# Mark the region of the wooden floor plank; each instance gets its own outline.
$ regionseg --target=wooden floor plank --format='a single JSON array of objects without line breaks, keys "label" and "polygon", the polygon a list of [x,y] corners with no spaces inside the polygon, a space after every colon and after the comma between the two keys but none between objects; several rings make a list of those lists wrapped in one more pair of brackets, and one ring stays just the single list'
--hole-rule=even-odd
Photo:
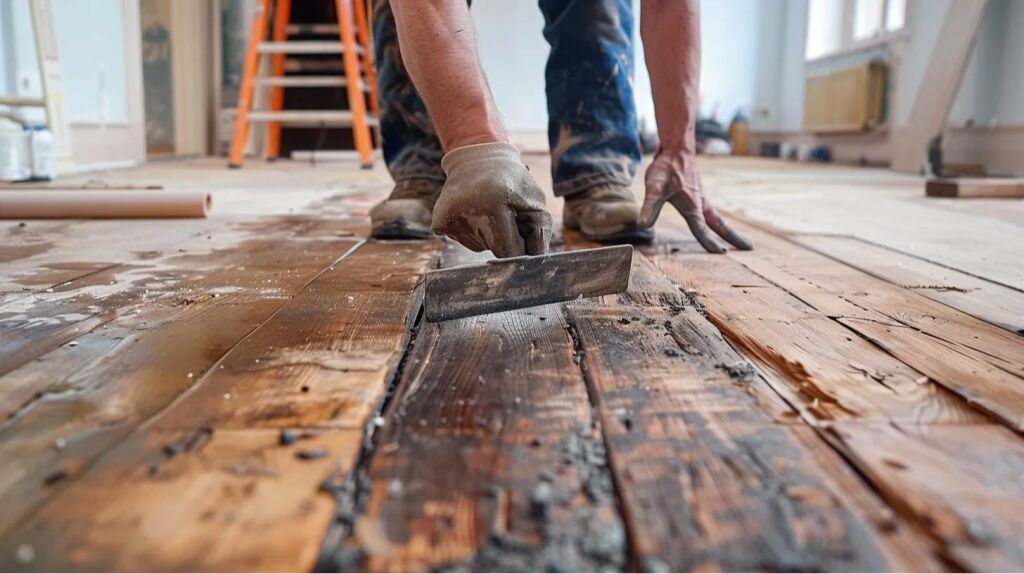
[{"label": "wooden floor plank", "polygon": [[426,242],[366,242],[310,284],[256,331],[225,356],[216,369],[188,394],[153,423],[156,428],[173,429],[213,426],[220,428],[340,427],[362,428],[381,396],[404,351],[421,294],[415,287],[425,271],[436,264],[441,242],[437,240]]},{"label": "wooden floor plank", "polygon": [[485,570],[617,570],[624,564],[625,552],[622,527],[614,507],[599,431],[592,427],[588,399],[558,305],[527,310],[423,325],[383,428],[369,471],[370,489],[367,507],[338,555],[359,558],[359,564],[334,564],[336,568],[362,568],[373,571],[452,569]]},{"label": "wooden floor plank", "polygon": [[[60,563],[59,569],[245,570],[250,568],[296,570],[312,568],[332,514],[331,496],[315,494],[322,480],[350,473],[362,442],[363,428],[383,397],[391,375],[405,347],[409,323],[418,308],[418,278],[435,261],[440,241],[388,245],[363,244],[332,264],[230,350],[196,386],[125,445],[113,451],[4,540],[8,544],[31,544],[39,553],[61,557],[38,565],[44,569]],[[303,472],[302,462],[284,465],[279,476],[261,471],[243,481],[219,481],[204,448],[182,453],[172,481],[150,470],[162,436],[212,432],[213,436],[250,437],[268,453],[226,450],[228,458],[318,459],[340,451],[346,455],[327,471],[319,464],[315,475]],[[247,517],[226,536],[212,534],[219,524],[208,515],[211,504],[226,518]],[[195,495],[174,512],[153,508],[150,498],[173,503],[180,489]],[[116,483],[118,504],[97,493]],[[271,441],[291,442],[287,435],[298,441],[290,451],[280,451]],[[175,532],[181,535],[160,543],[149,534]],[[320,436],[330,438],[328,453],[318,452]],[[90,533],[104,529],[120,529],[99,539]],[[42,536],[59,526],[61,537]],[[201,497],[219,493],[213,500],[201,502]],[[153,545],[170,550],[155,554]],[[67,548],[89,549],[68,554]],[[313,432],[314,426],[333,428]],[[70,517],[64,508],[77,509]]]},{"label": "wooden floor plank", "polygon": [[[585,387],[575,359],[574,350],[558,305],[422,325],[376,439],[360,497],[366,496],[366,509],[342,532],[324,567],[331,569],[404,570],[454,569],[485,570],[618,570],[625,562],[625,541],[621,522],[616,512],[599,429],[593,423]],[[445,265],[478,262],[481,258],[449,243],[445,253]]]},{"label": "wooden floor plank", "polygon": [[[277,430],[207,429],[192,432],[148,431],[134,436],[104,459],[96,470],[64,491],[58,503],[45,506],[24,527],[0,541],[0,570],[9,571],[298,571],[312,568],[323,534],[333,517],[334,500],[320,489],[321,482],[339,470],[351,468],[358,453],[362,432],[351,430],[335,430],[302,437],[300,444],[282,445]],[[317,458],[297,456],[298,452],[323,453]]]},{"label": "wooden floor plank", "polygon": [[[709,318],[729,339],[784,386],[776,388],[809,419],[820,422],[846,419],[960,423],[986,420],[945,389],[928,381],[926,376],[863,339],[821,311],[773,285],[729,257],[702,255],[658,255],[653,258],[657,266],[690,290],[705,307]],[[833,311],[843,303],[826,303]],[[817,305],[821,298],[807,297]]]},{"label": "wooden floor plank", "polygon": [[28,402],[16,403],[13,417],[0,424],[0,458],[11,462],[0,467],[0,533],[14,527],[22,517],[78,477],[101,453],[119,443],[141,424],[167,406],[202,376],[222,355],[278,309],[312,277],[355,244],[354,240],[325,237],[304,242],[302,251],[295,248],[298,237],[286,242],[287,235],[270,234],[259,244],[239,252],[223,253],[221,261],[193,282],[178,287],[184,299],[157,299],[78,338],[79,344],[58,360],[38,360],[26,364],[0,380],[15,379],[20,393],[37,384],[37,391]]},{"label": "wooden floor plank", "polygon": [[735,253],[730,256],[766,279],[839,321],[853,332],[895,355],[902,362],[1017,430],[1024,430],[1024,339],[952,308],[870,276],[782,239],[749,226],[742,226],[759,244],[758,258],[751,257],[750,253]]},{"label": "wooden floor plank", "polygon": [[[638,569],[650,571],[720,570],[751,571],[917,569],[934,567],[925,547],[897,520],[890,522],[891,530],[880,531],[872,519],[878,515],[855,504],[845,489],[855,490],[857,498],[872,497],[863,484],[848,480],[841,491],[835,479],[822,470],[819,458],[836,458],[818,441],[817,451],[808,451],[806,429],[772,422],[731,378],[697,353],[690,354],[666,333],[665,320],[674,332],[701,332],[713,337],[714,329],[691,311],[674,317],[655,308],[607,307],[577,303],[569,306],[569,319],[578,331],[585,372],[595,395]],[[654,329],[639,322],[624,326],[622,321],[635,316],[657,320],[662,329]],[[687,337],[688,348],[700,349],[701,341]]]},{"label": "wooden floor plank", "polygon": [[925,545],[898,519],[892,519],[884,532],[876,527],[885,507],[862,482],[853,478],[822,440],[805,427],[777,423],[768,416],[748,392],[749,382],[758,377],[754,370],[727,368],[744,362],[697,310],[638,305],[620,297],[617,301],[577,302],[567,305],[567,315],[582,353],[583,370],[603,427],[637,568],[644,570],[843,570],[928,568],[936,566]]},{"label": "wooden floor plank", "polygon": [[1024,293],[950,268],[940,266],[918,258],[849,237],[818,235],[790,235],[793,241],[807,248],[842,262],[869,274],[964,312],[970,315],[1024,336]]},{"label": "wooden floor plank", "polygon": [[969,571],[1020,571],[1024,566],[1024,474],[1024,445],[1019,436],[997,425],[914,425],[846,422],[834,424],[832,431],[860,468],[880,489],[886,498],[915,518],[922,528],[942,543],[942,551],[958,569]]}]

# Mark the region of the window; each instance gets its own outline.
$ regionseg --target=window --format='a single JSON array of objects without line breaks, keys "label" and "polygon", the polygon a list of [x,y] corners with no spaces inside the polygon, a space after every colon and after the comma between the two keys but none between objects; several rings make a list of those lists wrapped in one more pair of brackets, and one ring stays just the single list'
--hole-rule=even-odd
[{"label": "window", "polygon": [[906,0],[808,0],[808,22],[805,55],[808,61],[832,54],[855,49],[866,43],[872,42],[904,28],[906,16]]}]

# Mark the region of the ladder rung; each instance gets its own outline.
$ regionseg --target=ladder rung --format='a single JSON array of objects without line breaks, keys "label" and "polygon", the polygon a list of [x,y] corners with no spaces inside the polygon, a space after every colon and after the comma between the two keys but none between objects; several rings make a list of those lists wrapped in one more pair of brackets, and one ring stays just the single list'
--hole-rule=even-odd
[{"label": "ladder rung", "polygon": [[[349,127],[353,125],[353,115],[350,111],[342,110],[283,110],[278,112],[266,110],[254,110],[248,113],[248,120],[254,123],[275,122],[292,125],[318,126],[322,125]],[[378,119],[367,115],[367,122],[368,126],[378,126]]]},{"label": "ladder rung", "polygon": [[291,24],[287,26],[286,30],[288,34],[339,34],[339,28],[337,24]]},{"label": "ladder rung", "polygon": [[[347,86],[347,81],[344,76],[281,76],[277,77],[268,77],[260,78],[255,81],[256,85],[264,87],[342,87]],[[364,82],[360,82],[363,91],[368,91],[368,87]]]},{"label": "ladder rung", "polygon": [[[262,42],[259,46],[259,52],[266,54],[339,54],[343,52],[343,47],[341,41],[287,41],[285,42]],[[356,51],[357,55],[362,53],[362,47],[357,45]]]},{"label": "ladder rung", "polygon": [[42,98],[10,97],[8,96],[0,96],[0,105],[19,106],[23,106],[46,107],[46,100]]}]

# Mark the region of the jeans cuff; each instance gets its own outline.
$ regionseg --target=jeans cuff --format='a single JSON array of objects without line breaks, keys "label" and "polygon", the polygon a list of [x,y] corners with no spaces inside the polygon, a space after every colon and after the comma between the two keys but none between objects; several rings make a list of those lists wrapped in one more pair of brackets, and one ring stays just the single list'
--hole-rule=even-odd
[{"label": "jeans cuff", "polygon": [[576,176],[568,180],[556,182],[553,187],[555,197],[561,197],[585,191],[598,185],[609,184],[622,185],[628,187],[632,185],[632,178],[603,173],[590,173]]}]

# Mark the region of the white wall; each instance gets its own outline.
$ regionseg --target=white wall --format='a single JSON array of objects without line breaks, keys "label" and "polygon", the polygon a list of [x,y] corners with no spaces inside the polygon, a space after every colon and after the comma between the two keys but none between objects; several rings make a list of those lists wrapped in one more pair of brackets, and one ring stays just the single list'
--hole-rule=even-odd
[{"label": "white wall", "polygon": [[[127,120],[127,93],[124,56],[122,11],[120,0],[54,0],[54,24],[62,70],[69,118],[74,122],[123,122]],[[30,13],[27,0],[2,0],[9,8],[10,21],[5,29],[13,31],[13,42],[0,41],[0,57],[7,67],[7,90],[28,97],[39,97],[42,93]],[[14,54],[8,53],[13,48]]]},{"label": "white wall", "polygon": [[[807,0],[784,0],[779,10],[768,10],[766,3],[761,22],[760,61],[752,125],[755,130],[772,131],[796,131],[801,129],[805,74],[852,65],[878,57],[892,58],[899,63],[898,73],[892,78],[893,100],[893,117],[897,125],[905,124],[918,91],[931,53],[936,44],[950,2],[972,0],[909,0],[908,5],[908,36],[905,43],[881,47],[808,65],[804,63],[803,49],[806,37]],[[951,125],[963,125],[969,121],[979,125],[1024,125],[1024,100],[1019,94],[1024,93],[1024,0],[990,0],[977,43],[950,115]]]},{"label": "white wall", "polygon": [[[546,101],[544,90],[544,69],[549,49],[542,35],[544,21],[536,3],[501,0],[475,0],[472,12],[480,39],[481,59],[497,104],[509,129],[547,129]],[[717,105],[719,120],[727,123],[738,108],[749,112],[760,79],[756,72],[758,65],[762,16],[770,15],[768,9],[787,0],[714,0],[703,2],[701,20],[703,37],[701,96],[703,113],[710,113]],[[636,65],[635,84],[638,115],[650,126],[654,125],[653,103],[639,33],[639,0],[634,0],[634,13],[636,17],[635,44]]]}]

